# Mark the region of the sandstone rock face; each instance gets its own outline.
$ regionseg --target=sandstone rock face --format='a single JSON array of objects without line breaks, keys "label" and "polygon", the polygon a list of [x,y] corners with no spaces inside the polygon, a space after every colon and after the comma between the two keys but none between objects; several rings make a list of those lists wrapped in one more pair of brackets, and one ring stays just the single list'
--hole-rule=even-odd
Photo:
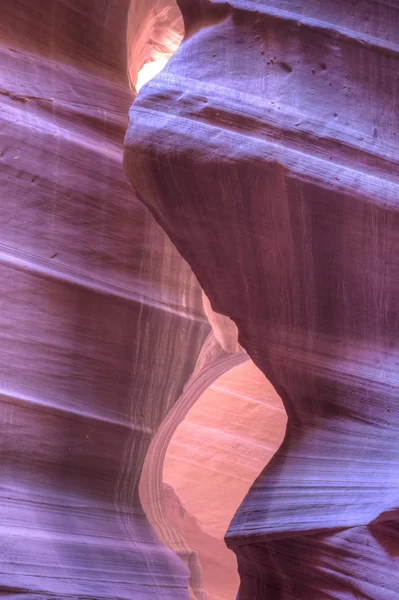
[{"label": "sandstone rock face", "polygon": [[[219,376],[200,396],[177,428],[168,446],[163,469],[163,480],[173,488],[191,521],[180,526],[185,538],[197,552],[203,573],[204,587],[210,600],[235,600],[239,585],[236,557],[225,547],[223,540],[231,520],[253,482],[277,450],[284,437],[286,422],[286,416],[281,400],[261,372],[249,359]],[[193,531],[194,518],[198,533]]]},{"label": "sandstone rock face", "polygon": [[[229,370],[213,382],[200,396],[176,430],[168,447],[164,465],[164,481],[171,485],[190,514],[195,515],[204,530],[218,539],[223,539],[232,518],[249,488],[276,451],[284,436],[286,416],[281,401],[275,391],[252,361],[247,360]],[[198,493],[199,488],[203,490],[202,494]]]},{"label": "sandstone rock face", "polygon": [[[140,501],[147,517],[161,541],[181,558],[189,570],[189,598],[195,600],[235,600],[239,584],[236,557],[225,545],[223,538],[233,516],[251,484],[276,451],[285,434],[286,416],[281,400],[262,374],[253,364],[235,341],[236,352],[227,352],[220,344],[212,331],[203,345],[194,372],[186,384],[183,393],[159,427],[147,453],[140,482]],[[231,349],[237,328],[226,316],[218,315],[216,333],[225,346]],[[208,317],[215,323],[215,317],[204,299]]]},{"label": "sandstone rock face", "polygon": [[191,374],[209,327],[203,316],[200,289],[189,268],[135,195],[122,170],[122,148],[132,96],[127,82],[126,37],[129,4],[128,0],[51,0],[45,1],[3,0],[0,10],[2,77],[1,87],[2,167],[0,267],[2,284],[0,320],[0,426],[0,597],[35,600],[89,598],[96,600],[187,599],[188,570],[182,562],[159,542],[150,527],[140,506],[138,487],[142,463],[158,425],[182,393],[182,387]]},{"label": "sandstone rock face", "polygon": [[[228,353],[224,351],[211,331],[202,347],[194,371],[184,387],[183,393],[160,425],[149,447],[143,467],[140,483],[140,498],[143,509],[150,523],[161,541],[178,555],[186,565],[189,573],[188,591],[190,600],[214,600],[221,597],[229,600],[236,595],[237,571],[236,563],[232,565],[232,558],[223,541],[223,535],[216,538],[205,531],[196,514],[188,512],[170,484],[176,482],[184,467],[184,451],[177,461],[166,461],[176,431],[183,423],[195,404],[201,401],[204,394],[209,394],[211,385],[222,376],[248,360],[246,353]],[[192,468],[192,478],[193,489],[197,483],[196,493],[206,502],[210,490],[195,480],[196,474]],[[198,446],[199,436],[195,435],[186,441],[186,453]],[[227,460],[220,446],[217,453],[221,465]],[[203,449],[197,456],[198,461],[206,459],[206,453]],[[214,511],[210,511],[204,521],[209,523]],[[218,434],[223,435],[222,429],[215,424]],[[169,462],[169,468],[165,474],[165,462]],[[183,501],[188,497],[183,493],[182,497]],[[207,473],[211,476],[211,471],[207,468]],[[230,511],[230,520],[234,511]],[[230,479],[231,488],[234,482]],[[245,482],[241,482],[247,490]]]},{"label": "sandstone rock face", "polygon": [[398,282],[399,180],[397,167],[399,10],[395,2],[356,1],[232,0],[228,3],[204,0],[180,0],[187,37],[162,72],[144,86],[132,107],[126,141],[125,168],[139,196],[192,267],[214,310],[230,317],[238,327],[240,343],[283,400],[288,416],[287,434],[281,447],[251,488],[228,529],[227,544],[237,553],[241,580],[239,600],[287,599],[391,600],[399,594],[399,533]]},{"label": "sandstone rock face", "polygon": [[[230,600],[237,588],[236,559],[240,577],[239,600],[393,600],[399,595],[398,288],[398,90],[399,8],[393,0],[229,0],[131,0],[2,0],[0,11],[2,162],[0,361],[0,534],[0,596],[8,599],[45,600]],[[284,431],[284,412],[262,412],[255,389],[283,402],[289,418],[284,442],[263,471]],[[122,172],[122,146],[132,94],[163,65],[165,69],[142,88],[132,108],[126,143],[125,167],[135,192]],[[221,539],[237,506],[226,536],[228,550]]]}]

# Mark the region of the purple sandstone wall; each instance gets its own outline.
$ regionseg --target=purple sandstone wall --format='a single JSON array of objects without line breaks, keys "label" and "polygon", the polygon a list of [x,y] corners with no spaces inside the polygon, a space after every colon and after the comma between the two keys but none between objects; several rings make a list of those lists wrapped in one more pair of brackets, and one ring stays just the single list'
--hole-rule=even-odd
[{"label": "purple sandstone wall", "polygon": [[138,194],[194,270],[214,309],[232,318],[238,326],[240,343],[282,397],[289,418],[285,442],[251,489],[232,522],[225,541],[237,553],[241,578],[240,600],[391,600],[399,595],[399,419],[398,391],[399,175],[398,165],[399,7],[395,2],[357,1],[232,0],[224,3],[205,0],[178,0],[186,25],[186,39],[163,71],[143,88],[132,108],[126,141],[125,168]]},{"label": "purple sandstone wall", "polygon": [[140,473],[150,439],[191,373],[207,327],[202,316],[201,293],[189,269],[141,203],[137,200],[122,170],[122,148],[132,96],[127,83],[126,34],[129,2],[125,0],[2,0],[0,11],[2,76],[1,87],[1,122],[2,126],[0,240],[1,299],[0,326],[0,596],[9,599],[39,600],[76,598],[114,600],[187,599],[188,569],[158,542],[147,523],[137,498]]},{"label": "purple sandstone wall", "polygon": [[[206,600],[200,569],[184,538],[183,562],[157,539],[144,514],[139,495],[140,476],[151,443],[177,412],[204,367],[211,382],[218,357],[230,364],[237,359],[214,345],[209,363],[201,357],[210,328],[204,319],[199,282],[217,311],[232,318],[238,327],[239,342],[282,397],[289,419],[285,442],[256,481],[230,524],[225,542],[237,555],[241,583],[239,600],[394,600],[399,594],[398,236],[398,96],[399,7],[394,1],[314,0],[179,0],[187,37],[161,74],[144,86],[132,107],[125,151],[125,170],[133,184],[133,190],[122,170],[122,147],[132,95],[128,86],[145,60],[169,49],[177,41],[163,36],[182,27],[173,1],[135,2],[129,14],[129,0],[3,0],[0,7],[1,99],[2,148],[1,153],[0,269],[2,283],[0,321],[0,596],[10,600]],[[159,506],[162,518],[170,510],[169,533],[184,532],[191,517],[174,497],[175,505]],[[157,458],[147,480],[162,489]],[[199,539],[194,526],[187,533]]]}]

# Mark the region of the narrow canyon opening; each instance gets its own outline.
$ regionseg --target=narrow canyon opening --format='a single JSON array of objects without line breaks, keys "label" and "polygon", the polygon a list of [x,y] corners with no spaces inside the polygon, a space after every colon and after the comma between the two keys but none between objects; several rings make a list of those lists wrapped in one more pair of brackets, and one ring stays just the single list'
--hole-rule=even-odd
[{"label": "narrow canyon opening", "polygon": [[182,558],[189,570],[189,598],[200,600],[235,600],[240,585],[235,554],[226,547],[224,537],[233,517],[252,484],[278,449],[285,435],[287,416],[281,400],[273,387],[238,344],[235,325],[228,318],[213,312],[205,299],[205,311],[213,327],[202,348],[195,370],[186,384],[182,395],[158,429],[147,454],[140,482],[140,500],[148,520],[162,542]]},{"label": "narrow canyon opening", "polygon": [[224,536],[235,513],[252,484],[279,447],[284,436],[286,423],[286,415],[281,399],[259,369],[248,359],[217,378],[201,395],[178,426],[167,448],[163,472],[163,481],[168,487],[165,496],[165,512],[175,527],[179,528],[188,545],[195,550],[202,568],[204,588],[209,600],[235,600],[239,585],[236,555],[224,544]]},{"label": "narrow canyon opening", "polygon": [[[236,556],[225,544],[224,537],[235,513],[253,483],[277,450],[284,438],[287,418],[282,402],[276,391],[239,345],[237,329],[231,320],[214,312],[204,294],[204,311],[212,329],[204,346],[195,372],[187,384],[182,397],[160,426],[147,455],[140,483],[140,499],[147,517],[161,541],[181,557],[189,571],[189,600],[235,600],[240,585]],[[128,58],[130,82],[134,92],[139,93],[140,89],[163,69],[180,44],[184,33],[182,16],[175,2],[170,0],[159,0],[149,9],[143,3],[133,0],[130,8],[128,34]]]},{"label": "narrow canyon opening", "polygon": [[179,46],[184,36],[184,29],[183,18],[175,0],[154,0],[150,3],[140,0],[131,0],[128,18],[127,37],[128,61],[128,72],[131,88],[138,93],[142,86],[162,70]]}]

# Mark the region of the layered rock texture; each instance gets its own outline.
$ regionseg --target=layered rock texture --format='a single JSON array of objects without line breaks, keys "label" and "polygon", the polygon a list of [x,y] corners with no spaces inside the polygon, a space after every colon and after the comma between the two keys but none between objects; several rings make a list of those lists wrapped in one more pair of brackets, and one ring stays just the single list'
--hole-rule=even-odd
[{"label": "layered rock texture", "polygon": [[1,220],[0,405],[0,597],[39,600],[76,598],[138,600],[187,598],[188,570],[181,561],[157,539],[140,507],[138,489],[141,467],[154,432],[181,393],[195,366],[199,350],[210,329],[202,312],[201,290],[188,267],[134,193],[122,170],[122,147],[132,95],[128,84],[126,38],[129,2],[122,0],[55,0],[43,1],[3,0],[0,11],[2,76],[1,87]]},{"label": "layered rock texture", "polygon": [[239,331],[239,342],[282,399],[289,418],[284,443],[250,489],[229,527],[226,540],[237,556],[241,580],[239,600],[325,600],[329,599],[390,600],[399,595],[399,525],[398,292],[399,173],[397,168],[399,8],[395,2],[371,1],[233,0],[229,1],[179,0],[185,24],[185,39],[163,71],[142,88],[131,110],[124,165],[136,191],[194,271],[214,310],[233,319]]},{"label": "layered rock texture", "polygon": [[[2,164],[0,360],[0,596],[9,600],[235,600],[260,600],[394,600],[399,594],[398,231],[398,94],[399,6],[392,0],[177,0],[2,0],[0,11]],[[123,174],[122,147],[133,100],[126,142]]]}]

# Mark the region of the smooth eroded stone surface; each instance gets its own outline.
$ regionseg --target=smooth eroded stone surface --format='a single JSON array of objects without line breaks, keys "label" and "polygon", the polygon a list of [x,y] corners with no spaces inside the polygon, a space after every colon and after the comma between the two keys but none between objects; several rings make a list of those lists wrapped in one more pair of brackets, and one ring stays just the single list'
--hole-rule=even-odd
[{"label": "smooth eroded stone surface", "polygon": [[170,484],[189,513],[195,516],[206,531],[218,539],[223,539],[232,518],[251,485],[274,454],[284,437],[286,417],[281,400],[263,374],[250,360],[234,367],[220,377],[203,392],[176,430],[167,450],[164,466],[164,481]]},{"label": "smooth eroded stone surface", "polygon": [[214,310],[232,318],[238,327],[240,343],[282,397],[288,416],[287,434],[282,446],[249,491],[227,533],[227,544],[237,553],[241,578],[240,600],[285,599],[390,600],[398,594],[399,424],[398,389],[399,174],[397,161],[399,12],[395,2],[232,0],[228,3],[203,0],[180,0],[187,36],[163,71],[143,87],[131,110],[125,150],[125,168],[136,191],[192,267]]},{"label": "smooth eroded stone surface", "polygon": [[173,488],[188,516],[180,526],[185,538],[197,552],[203,571],[204,586],[210,600],[235,600],[239,584],[236,556],[224,545],[223,539],[231,520],[251,485],[278,448],[284,437],[286,421],[286,416],[281,400],[263,374],[249,359],[230,369],[211,384],[200,396],[177,428],[168,446],[163,469],[163,480]]},{"label": "smooth eroded stone surface", "polygon": [[0,10],[2,79],[0,92],[2,137],[1,162],[0,267],[2,284],[0,322],[0,481],[0,597],[25,599],[186,600],[189,572],[182,562],[155,537],[140,505],[138,487],[142,464],[154,433],[180,394],[196,363],[196,357],[209,328],[202,314],[201,291],[191,272],[145,208],[137,200],[122,170],[122,147],[132,95],[127,83],[126,38],[129,2],[125,0],[45,0],[41,1],[3,0]]},{"label": "smooth eroded stone surface", "polygon": [[[186,565],[189,572],[188,592],[190,600],[228,600],[235,598],[238,586],[237,564],[233,554],[226,548],[221,534],[217,539],[208,533],[196,516],[187,511],[181,501],[187,498],[187,486],[180,487],[178,497],[169,482],[178,481],[179,476],[183,471],[189,477],[198,497],[204,502],[210,499],[212,491],[199,483],[195,466],[191,469],[184,459],[194,448],[198,451],[197,460],[206,460],[206,449],[198,449],[198,436],[192,436],[190,440],[186,440],[186,447],[172,464],[167,459],[175,434],[184,423],[186,417],[198,403],[202,409],[210,409],[202,403],[203,395],[212,396],[212,385],[222,376],[248,360],[247,355],[243,352],[229,353],[223,349],[211,331],[203,345],[193,372],[183,389],[183,393],[163,420],[152,440],[145,459],[140,480],[140,496],[141,504],[149,522],[162,542],[177,554]],[[222,468],[227,466],[231,457],[219,449],[216,456]],[[224,317],[219,324],[218,334],[225,329],[230,330],[231,326],[228,318]],[[236,494],[234,488],[235,482],[231,478],[225,482],[225,492]],[[205,522],[208,527],[213,517],[211,511],[205,517]],[[169,467],[165,478],[165,463]],[[230,513],[230,519],[234,512],[234,508]],[[219,429],[220,437],[224,433]],[[212,421],[212,410],[209,416]],[[215,421],[215,429],[219,425]]]}]

